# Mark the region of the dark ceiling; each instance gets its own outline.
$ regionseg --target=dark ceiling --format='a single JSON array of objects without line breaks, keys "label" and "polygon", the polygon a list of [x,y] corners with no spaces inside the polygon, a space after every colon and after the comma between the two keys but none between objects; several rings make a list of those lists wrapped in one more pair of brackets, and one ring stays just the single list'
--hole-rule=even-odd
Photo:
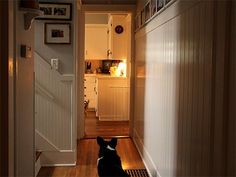
[{"label": "dark ceiling", "polygon": [[119,5],[126,4],[132,4],[132,5],[136,4],[136,0],[81,0],[82,2],[82,4],[112,4],[116,5],[115,4]]}]

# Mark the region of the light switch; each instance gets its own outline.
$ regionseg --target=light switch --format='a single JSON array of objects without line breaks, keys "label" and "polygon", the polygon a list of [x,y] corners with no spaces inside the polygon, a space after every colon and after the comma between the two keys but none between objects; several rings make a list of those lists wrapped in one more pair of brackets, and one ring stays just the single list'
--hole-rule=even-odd
[{"label": "light switch", "polygon": [[51,61],[51,67],[56,70],[58,70],[59,66],[59,59],[57,58],[52,58]]}]

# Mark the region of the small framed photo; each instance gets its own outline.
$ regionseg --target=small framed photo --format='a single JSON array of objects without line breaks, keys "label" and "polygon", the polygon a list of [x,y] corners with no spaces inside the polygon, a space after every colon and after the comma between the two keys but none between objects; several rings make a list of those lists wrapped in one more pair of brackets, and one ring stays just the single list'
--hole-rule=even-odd
[{"label": "small framed photo", "polygon": [[156,13],[157,9],[157,1],[155,0],[151,0],[151,16],[152,16]]},{"label": "small framed photo", "polygon": [[157,0],[157,11],[161,10],[164,6],[164,0]]},{"label": "small framed photo", "polygon": [[172,0],[166,0],[166,4],[170,2]]},{"label": "small framed photo", "polygon": [[151,7],[150,9],[151,5],[150,0],[145,6],[145,21],[148,21],[150,19],[151,15]]},{"label": "small framed photo", "polygon": [[39,5],[39,9],[45,14],[35,19],[50,20],[71,20],[72,18],[72,4],[70,3],[52,3],[40,2]]},{"label": "small framed photo", "polygon": [[145,12],[144,8],[141,12],[141,24],[142,26],[145,22]]},{"label": "small framed photo", "polygon": [[47,44],[70,44],[71,42],[70,32],[71,28],[70,23],[45,23],[45,31],[44,38],[45,36],[44,43]]},{"label": "small framed photo", "polygon": [[141,13],[138,13],[135,20],[136,20],[136,29],[140,28],[142,24],[141,23]]}]

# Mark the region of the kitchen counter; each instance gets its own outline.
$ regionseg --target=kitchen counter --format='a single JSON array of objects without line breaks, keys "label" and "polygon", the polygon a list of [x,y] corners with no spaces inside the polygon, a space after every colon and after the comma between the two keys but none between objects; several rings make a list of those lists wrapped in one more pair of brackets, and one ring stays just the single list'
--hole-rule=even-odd
[{"label": "kitchen counter", "polygon": [[91,77],[104,78],[122,78],[126,79],[128,77],[117,76],[113,76],[109,74],[85,74],[86,77]]},{"label": "kitchen counter", "polygon": [[85,73],[84,76],[88,77],[92,77],[96,76],[96,74],[90,73]]},{"label": "kitchen counter", "polygon": [[109,74],[99,74],[87,73],[89,74],[84,74],[84,93],[85,99],[90,100],[89,104],[90,108],[94,108],[96,112],[96,116],[98,116],[99,120],[108,121],[124,121],[129,120],[129,98],[130,88],[129,83],[130,81],[128,77],[113,76]]}]

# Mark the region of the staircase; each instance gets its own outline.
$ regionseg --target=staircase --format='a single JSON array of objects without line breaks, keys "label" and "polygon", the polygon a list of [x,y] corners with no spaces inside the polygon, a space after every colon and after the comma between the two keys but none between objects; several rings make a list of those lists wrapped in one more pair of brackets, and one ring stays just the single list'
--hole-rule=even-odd
[{"label": "staircase", "polygon": [[[36,163],[41,163],[42,166],[54,166],[58,164],[62,165],[70,164],[75,161],[66,156],[73,156],[69,153],[75,153],[75,144],[77,144],[73,141],[75,138],[75,133],[74,129],[75,125],[75,120],[73,116],[74,108],[73,110],[74,96],[74,79],[73,75],[64,75],[60,73],[52,68],[49,62],[42,57],[36,52],[34,53],[35,59],[35,140],[36,150],[43,154],[42,158]],[[67,159],[66,161],[62,159],[64,158]]]},{"label": "staircase", "polygon": [[41,166],[41,158],[40,158],[42,153],[40,151],[36,151],[35,165],[35,177],[37,176],[40,170]]}]

